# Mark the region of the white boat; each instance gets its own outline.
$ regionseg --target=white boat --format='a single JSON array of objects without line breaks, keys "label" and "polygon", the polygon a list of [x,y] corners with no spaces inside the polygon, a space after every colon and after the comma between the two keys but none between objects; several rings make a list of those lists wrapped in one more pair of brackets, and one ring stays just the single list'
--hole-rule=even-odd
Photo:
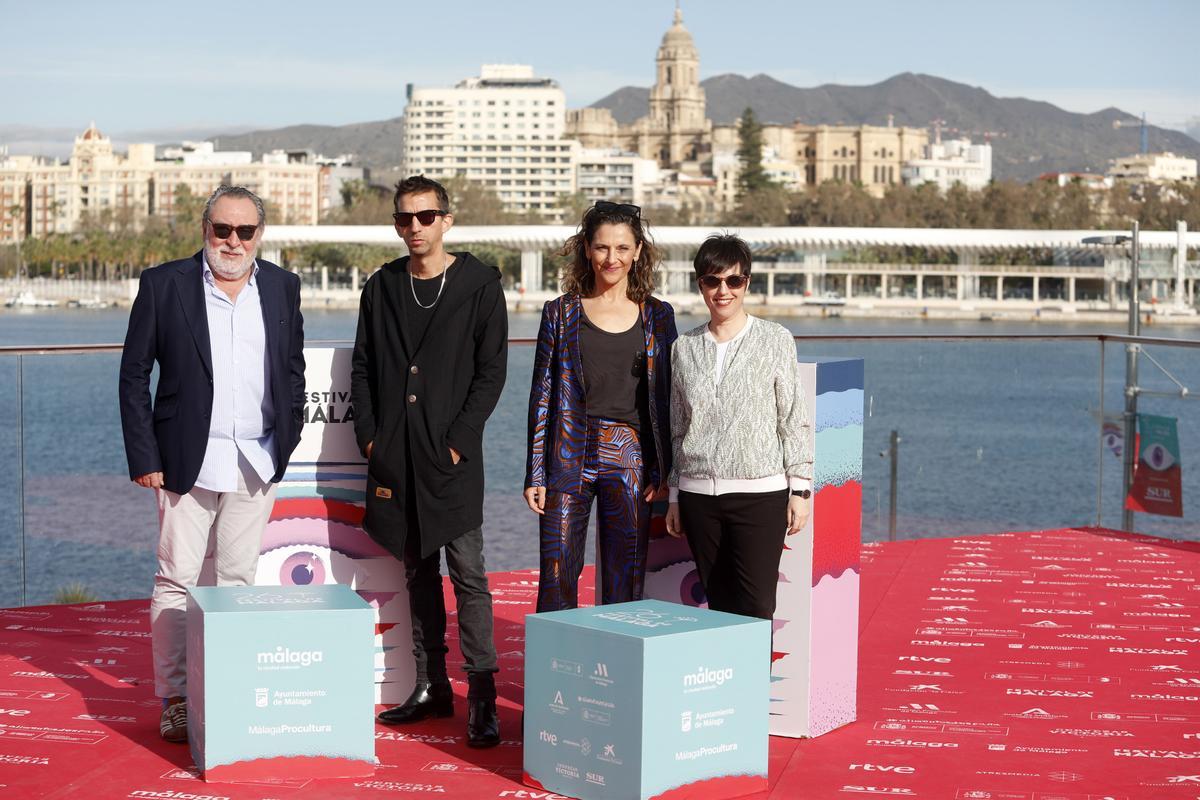
[{"label": "white boat", "polygon": [[94,296],[90,298],[82,298],[69,301],[68,304],[71,307],[75,307],[89,309],[101,309],[108,308],[110,303],[99,298],[99,296]]},{"label": "white boat", "polygon": [[23,291],[15,297],[10,298],[5,302],[6,307],[27,308],[41,308],[58,307],[59,301],[40,298],[36,297],[31,291]]},{"label": "white boat", "polygon": [[836,292],[827,292],[823,294],[804,297],[804,305],[823,306],[844,306],[846,303],[846,299]]}]

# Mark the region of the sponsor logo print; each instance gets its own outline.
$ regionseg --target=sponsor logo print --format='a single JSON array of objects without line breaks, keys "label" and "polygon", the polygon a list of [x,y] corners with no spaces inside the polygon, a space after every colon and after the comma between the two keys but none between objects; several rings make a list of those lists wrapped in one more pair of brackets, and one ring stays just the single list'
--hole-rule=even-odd
[{"label": "sponsor logo print", "polygon": [[580,663],[557,658],[551,658],[551,671],[562,674],[573,675],[579,677],[583,676],[583,667]]},{"label": "sponsor logo print", "polygon": [[558,735],[549,732],[543,729],[539,733],[539,740],[552,746],[553,747],[557,747],[559,739]]},{"label": "sponsor logo print", "polygon": [[865,743],[869,746],[890,747],[901,747],[921,749],[957,749],[960,745],[956,742],[946,742],[917,740],[900,737],[891,739],[867,739]]},{"label": "sponsor logo print", "polygon": [[734,674],[733,667],[711,668],[701,666],[694,672],[685,674],[681,680],[686,693],[711,690],[721,686],[727,681],[733,680]]},{"label": "sponsor logo print", "polygon": [[189,792],[177,792],[173,790],[143,790],[139,789],[130,791],[127,795],[128,798],[138,798],[146,800],[231,800],[228,796],[222,795],[200,794]]},{"label": "sponsor logo print", "polygon": [[269,698],[269,688],[255,688],[255,707],[260,708],[264,708],[268,706]]},{"label": "sponsor logo print", "polygon": [[569,709],[564,700],[561,690],[558,690],[549,705],[550,710],[554,713],[559,714],[563,714],[568,713]]},{"label": "sponsor logo print", "polygon": [[909,766],[882,765],[868,764],[849,764],[849,770],[860,770],[870,772],[890,772],[898,774],[915,774],[916,768]]},{"label": "sponsor logo print", "polygon": [[915,796],[914,790],[904,787],[879,787],[871,785],[862,785],[846,784],[838,791],[842,792],[870,794],[892,796]]},{"label": "sponsor logo print", "polygon": [[323,651],[317,650],[292,650],[281,645],[276,647],[274,651],[261,651],[256,654],[256,662],[260,671],[264,670],[297,669],[304,668],[316,663],[323,663]]},{"label": "sponsor logo print", "polygon": [[1048,720],[1065,718],[1065,715],[1052,714],[1041,708],[1034,707],[1019,713],[1014,713],[1004,714],[1007,716],[1025,719],[1038,720]]},{"label": "sponsor logo print", "polygon": [[612,685],[613,681],[609,676],[609,672],[607,664],[603,662],[597,662],[593,671],[590,677],[592,681],[598,685],[604,686],[608,686]]},{"label": "sponsor logo print", "polygon": [[615,752],[615,744],[605,744],[602,748],[601,752],[597,755],[597,759],[603,761],[617,765],[620,765],[624,762],[619,758]]},{"label": "sponsor logo print", "polygon": [[1131,748],[1114,748],[1113,753],[1114,757],[1161,759],[1200,759],[1200,751],[1187,751]]}]

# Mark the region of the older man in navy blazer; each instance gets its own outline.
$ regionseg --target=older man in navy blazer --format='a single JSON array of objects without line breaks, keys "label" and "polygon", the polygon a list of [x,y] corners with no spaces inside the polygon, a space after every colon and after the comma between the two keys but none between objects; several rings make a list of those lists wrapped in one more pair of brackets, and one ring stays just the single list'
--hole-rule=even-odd
[{"label": "older man in navy blazer", "polygon": [[[120,368],[120,409],[130,477],[138,485],[156,490],[160,522],[157,571],[150,610],[156,692],[164,704],[159,730],[166,741],[187,741],[185,593],[197,583],[210,539],[215,540],[216,585],[245,585],[253,582],[263,532],[273,506],[275,488],[300,437],[304,402],[303,326],[298,276],[254,257],[266,224],[263,202],[246,188],[222,186],[208,199],[203,216],[204,249],[192,257],[144,270],[131,312]],[[150,398],[150,374],[156,361],[160,372],[153,407]]]}]

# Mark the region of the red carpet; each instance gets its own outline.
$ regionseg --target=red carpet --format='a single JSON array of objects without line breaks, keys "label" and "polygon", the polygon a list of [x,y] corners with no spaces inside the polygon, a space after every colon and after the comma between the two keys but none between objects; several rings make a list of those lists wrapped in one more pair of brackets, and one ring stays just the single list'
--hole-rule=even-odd
[{"label": "red carpet", "polygon": [[[859,722],[812,741],[771,740],[770,790],[753,797],[788,798],[908,797],[965,800],[1084,800],[1200,797],[1200,599],[1200,546],[1086,529],[865,545],[863,554]],[[555,799],[521,784],[519,725],[524,614],[532,608],[537,583],[534,572],[494,574],[502,722],[510,739],[492,751],[472,751],[463,744],[463,716],[406,729],[377,729],[379,766],[373,779],[286,782],[269,785],[207,784],[194,776],[186,748],[157,739],[158,702],[152,696],[146,601],[0,610],[0,798],[160,798],[164,800],[453,797]]]}]

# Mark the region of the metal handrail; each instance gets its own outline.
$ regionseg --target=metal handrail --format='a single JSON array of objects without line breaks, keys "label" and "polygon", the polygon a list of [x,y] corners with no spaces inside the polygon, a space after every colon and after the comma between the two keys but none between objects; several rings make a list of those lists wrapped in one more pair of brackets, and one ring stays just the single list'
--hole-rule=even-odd
[{"label": "metal handrail", "polygon": [[[1200,348],[1200,339],[1187,339],[1164,337],[1132,336],[1127,334],[1087,333],[1074,334],[1048,333],[972,334],[936,333],[920,334],[861,334],[840,333],[836,334],[793,334],[795,341],[854,341],[909,342],[914,341],[949,342],[1056,341],[1087,342],[1194,348]],[[76,344],[29,346],[0,346],[0,356],[29,355],[65,355],[95,353],[119,353],[124,349],[122,344],[109,343],[105,344]],[[353,340],[308,340],[306,346],[350,346]],[[532,345],[537,343],[536,337],[509,337],[508,342],[513,345]]]}]

